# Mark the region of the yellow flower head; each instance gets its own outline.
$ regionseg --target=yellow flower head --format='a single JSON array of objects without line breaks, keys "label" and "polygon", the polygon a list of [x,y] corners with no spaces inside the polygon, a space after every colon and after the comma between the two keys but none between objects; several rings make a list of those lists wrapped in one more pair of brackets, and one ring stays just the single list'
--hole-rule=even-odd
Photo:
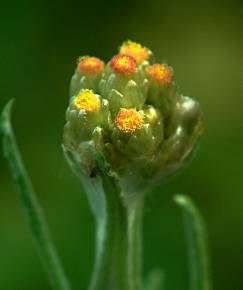
[{"label": "yellow flower head", "polygon": [[120,49],[120,53],[123,54],[131,56],[136,60],[137,64],[141,64],[144,61],[148,60],[150,56],[150,52],[148,48],[144,47],[140,44],[135,42],[128,41],[124,43],[123,44]]},{"label": "yellow flower head", "polygon": [[122,109],[117,115],[115,119],[115,124],[119,130],[120,130],[125,133],[130,133],[130,134],[141,128],[143,124],[144,123],[142,114],[137,111],[134,109]]},{"label": "yellow flower head", "polygon": [[78,64],[78,71],[85,74],[92,75],[97,75],[102,73],[104,69],[104,62],[98,58],[94,57],[83,57],[85,58],[81,58]]},{"label": "yellow flower head", "polygon": [[84,110],[90,112],[99,112],[101,103],[99,97],[95,94],[94,94],[92,90],[82,90],[76,97],[74,101],[76,108]]},{"label": "yellow flower head", "polygon": [[136,71],[136,60],[131,56],[123,54],[116,54],[112,59],[110,63],[110,67],[116,72],[125,75],[130,75],[135,73]]},{"label": "yellow flower head", "polygon": [[171,69],[167,65],[163,64],[153,64],[146,69],[147,73],[148,76],[153,80],[160,85],[166,86],[170,85],[173,79],[173,73]]}]

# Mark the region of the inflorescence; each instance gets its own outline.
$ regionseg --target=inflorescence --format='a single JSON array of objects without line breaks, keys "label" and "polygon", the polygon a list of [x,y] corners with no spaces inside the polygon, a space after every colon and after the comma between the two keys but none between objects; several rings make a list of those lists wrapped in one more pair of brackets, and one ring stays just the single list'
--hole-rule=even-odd
[{"label": "inflorescence", "polygon": [[141,190],[152,182],[158,182],[171,175],[186,164],[192,155],[198,139],[202,132],[202,116],[199,103],[192,99],[184,96],[180,93],[175,80],[173,69],[167,63],[153,63],[152,52],[147,48],[136,42],[126,41],[121,46],[118,53],[106,64],[97,57],[86,56],[79,58],[76,69],[71,81],[70,92],[70,103],[67,110],[66,117],[67,122],[64,129],[64,149],[73,156],[72,161],[77,163],[85,173],[89,174],[95,165],[95,154],[91,153],[96,151],[103,156],[112,171],[116,173],[122,184],[128,184],[130,178],[137,190]]}]

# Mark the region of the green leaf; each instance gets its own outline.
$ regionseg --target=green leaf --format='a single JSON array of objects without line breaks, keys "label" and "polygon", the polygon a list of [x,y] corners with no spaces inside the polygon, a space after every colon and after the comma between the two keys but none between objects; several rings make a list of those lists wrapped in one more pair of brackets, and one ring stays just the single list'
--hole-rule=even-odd
[{"label": "green leaf", "polygon": [[0,120],[0,129],[3,140],[3,148],[5,157],[10,167],[12,177],[18,188],[21,200],[24,207],[31,231],[36,242],[39,253],[48,275],[52,286],[54,290],[69,290],[71,289],[62,267],[55,248],[49,234],[49,230],[38,200],[29,177],[22,160],[11,125],[10,119],[13,100],[10,100],[4,108]]},{"label": "green leaf", "polygon": [[188,255],[190,274],[190,290],[211,290],[211,283],[209,271],[209,259],[208,246],[207,235],[203,219],[198,209],[190,198],[186,196],[182,195],[176,195],[174,199],[177,204],[180,205],[183,211],[185,231],[186,233],[186,239],[188,251]]}]

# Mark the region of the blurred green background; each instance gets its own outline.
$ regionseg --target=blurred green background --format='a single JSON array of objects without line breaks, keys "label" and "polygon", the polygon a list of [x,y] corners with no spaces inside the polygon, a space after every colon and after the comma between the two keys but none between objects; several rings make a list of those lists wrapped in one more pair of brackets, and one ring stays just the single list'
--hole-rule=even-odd
[{"label": "blurred green background", "polygon": [[[169,183],[154,190],[147,200],[145,215],[144,242],[145,276],[152,267],[162,267],[166,277],[166,290],[188,290],[188,275],[181,212],[173,202],[171,197],[175,193],[186,193],[193,197],[205,218],[209,233],[212,258],[212,273],[215,290],[243,290],[243,101],[243,2],[234,0],[164,1],[103,1],[99,0],[83,1],[1,1],[0,17],[0,109],[9,98],[16,98],[13,120],[20,148],[48,219],[53,236],[69,276],[75,289],[87,289],[93,261],[93,250],[94,222],[84,193],[79,183],[70,171],[63,157],[61,148],[65,109],[67,105],[69,80],[74,70],[77,56],[86,54],[95,55],[107,61],[115,53],[118,45],[128,38],[143,43],[154,51],[157,61],[166,60],[175,70],[177,80],[183,93],[195,97],[201,102],[205,117],[205,132],[198,155],[188,168]],[[7,165],[0,154],[0,290],[50,290],[33,244],[15,188],[11,181]]]}]

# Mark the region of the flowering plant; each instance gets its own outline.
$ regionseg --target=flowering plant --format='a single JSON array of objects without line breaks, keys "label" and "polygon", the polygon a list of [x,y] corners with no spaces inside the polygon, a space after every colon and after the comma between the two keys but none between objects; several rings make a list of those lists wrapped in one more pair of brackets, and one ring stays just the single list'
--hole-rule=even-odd
[{"label": "flowering plant", "polygon": [[[127,41],[119,48],[119,52],[107,64],[95,57],[86,56],[79,58],[76,69],[71,81],[69,104],[66,113],[66,122],[64,129],[63,149],[66,158],[72,169],[81,180],[97,223],[95,264],[89,290],[159,290],[158,282],[161,276],[154,275],[145,283],[142,277],[142,251],[141,234],[144,199],[152,187],[164,182],[187,164],[192,158],[203,130],[202,113],[198,102],[181,94],[176,83],[173,69],[167,63],[154,63],[152,51],[136,42]],[[19,187],[24,205],[27,210],[27,215],[31,221],[31,226],[54,289],[59,290],[71,289],[49,235],[44,217],[39,208],[38,201],[29,180],[16,145],[9,118],[12,102],[4,108],[1,120],[1,129],[3,136],[5,154],[11,166],[13,176]],[[204,229],[200,215],[191,201],[186,196],[176,196],[175,201],[183,207],[187,227],[190,237],[187,241],[190,245],[189,257],[192,268],[191,282],[193,290],[206,290],[210,289],[206,254]]]}]

